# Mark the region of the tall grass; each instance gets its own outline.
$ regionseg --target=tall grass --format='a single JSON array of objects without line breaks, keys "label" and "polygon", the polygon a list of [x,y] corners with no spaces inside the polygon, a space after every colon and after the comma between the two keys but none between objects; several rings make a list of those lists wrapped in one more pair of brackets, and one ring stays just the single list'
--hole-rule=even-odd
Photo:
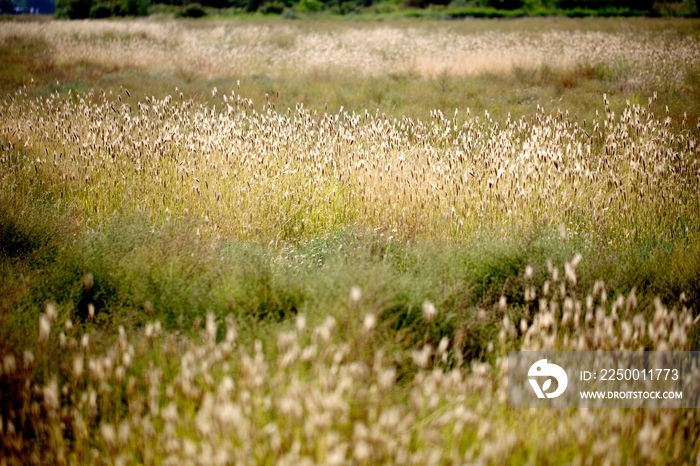
[{"label": "tall grass", "polygon": [[300,103],[294,111],[278,112],[269,104],[257,111],[252,101],[232,92],[210,107],[176,97],[138,101],[135,106],[120,102],[121,97],[90,92],[85,95],[58,95],[35,99],[12,98],[2,104],[3,170],[3,184],[8,187],[40,185],[58,204],[71,208],[77,223],[95,231],[105,226],[116,213],[144,212],[154,225],[187,219],[193,223],[195,234],[213,238],[253,239],[263,244],[313,237],[348,225],[376,229],[400,240],[441,239],[454,243],[480,229],[492,229],[504,236],[542,226],[561,227],[563,237],[576,238],[588,247],[605,244],[621,246],[632,242],[690,240],[698,233],[698,143],[693,123],[655,114],[648,105],[628,105],[614,112],[604,95],[599,118],[582,122],[566,111],[548,115],[542,109],[530,117],[500,123],[485,115],[433,112],[431,120],[391,119],[378,112],[359,114],[343,112],[318,115],[305,110]]},{"label": "tall grass", "polygon": [[[668,432],[697,431],[695,412],[582,411],[562,419],[545,414],[519,417],[505,408],[506,349],[691,349],[697,339],[687,293],[680,297],[680,308],[668,310],[652,293],[685,289],[696,304],[697,256],[697,142],[687,123],[658,118],[647,106],[627,105],[617,117],[604,96],[600,119],[583,124],[564,114],[537,114],[501,125],[486,115],[447,118],[436,110],[431,121],[391,120],[380,114],[312,114],[299,105],[294,112],[277,113],[269,103],[262,111],[235,93],[220,97],[221,110],[180,98],[148,99],[133,107],[117,98],[92,92],[34,99],[18,94],[3,102],[3,184],[9,188],[2,229],[5,264],[13,275],[3,286],[18,293],[5,307],[9,332],[3,358],[3,454],[8,462],[59,463],[199,463],[311,461],[325,463],[477,461],[483,464],[548,459],[556,446],[558,459],[657,464],[696,457],[696,446],[675,442]],[[647,244],[654,255],[669,244],[668,256],[638,271],[613,272],[613,287],[629,295],[609,295],[595,270],[616,252],[633,263]],[[598,251],[602,257],[578,280],[579,255],[560,270],[544,259]],[[527,424],[557,437],[518,434]],[[55,205],[44,219],[32,199]],[[616,440],[595,441],[593,426]],[[649,438],[664,443],[664,449],[648,449]],[[594,290],[585,300],[578,290],[587,285]],[[29,216],[8,206],[28,206]],[[640,301],[628,287],[640,285]],[[9,345],[24,347],[21,357]]]},{"label": "tall grass", "polygon": [[[552,264],[543,290],[528,289],[526,302],[541,296],[531,315],[526,307],[510,307],[504,296],[496,307],[475,319],[496,318],[498,335],[488,346],[488,363],[464,360],[461,348],[467,335],[451,335],[408,353],[387,352],[383,337],[390,322],[369,312],[361,287],[352,289],[341,322],[332,316],[310,318],[300,312],[263,344],[261,340],[246,344],[240,340],[241,330],[232,314],[223,322],[208,312],[197,338],[163,331],[159,321],[148,323],[143,331],[127,333],[120,326],[115,344],[96,352],[92,334],[58,317],[52,303],[41,316],[37,351],[24,353],[23,361],[8,353],[3,360],[3,456],[6,464],[100,464],[151,464],[306,463],[341,464],[466,462],[481,464],[562,461],[620,464],[662,464],[695,461],[699,446],[686,440],[696,437],[698,430],[697,410],[540,410],[516,412],[506,408],[507,349],[603,350],[647,348],[662,350],[688,350],[688,332],[695,322],[688,308],[668,310],[658,299],[653,320],[647,321],[638,311],[635,294],[611,300],[602,281],[583,301],[577,290],[578,256],[565,264],[565,277]],[[418,319],[426,332],[445,316],[427,300]],[[49,354],[61,352],[64,366],[50,364]]]}]

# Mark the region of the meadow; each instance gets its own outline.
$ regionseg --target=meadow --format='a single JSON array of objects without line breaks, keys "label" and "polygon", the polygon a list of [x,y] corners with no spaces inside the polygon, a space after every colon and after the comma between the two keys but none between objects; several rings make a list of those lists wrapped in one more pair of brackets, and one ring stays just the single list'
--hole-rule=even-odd
[{"label": "meadow", "polygon": [[324,19],[177,20],[157,15],[144,19],[69,22],[41,19],[0,22],[0,464],[700,464],[700,418],[694,409],[510,409],[506,402],[508,350],[699,350],[700,258],[700,21],[691,19],[582,19],[546,18],[491,21]]}]

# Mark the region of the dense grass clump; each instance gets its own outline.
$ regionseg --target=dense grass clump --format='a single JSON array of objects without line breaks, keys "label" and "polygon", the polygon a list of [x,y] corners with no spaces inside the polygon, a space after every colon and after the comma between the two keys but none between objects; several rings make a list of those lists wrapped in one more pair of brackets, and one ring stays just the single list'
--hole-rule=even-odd
[{"label": "dense grass clump", "polygon": [[[492,309],[481,309],[471,320],[495,331],[479,358],[469,351],[483,334],[472,323],[435,341],[429,337],[451,325],[442,308],[426,300],[411,319],[409,335],[425,334],[427,338],[412,351],[401,350],[401,340],[386,340],[398,324],[392,306],[382,315],[370,284],[368,297],[360,286],[352,287],[343,312],[318,315],[318,305],[256,333],[255,342],[232,312],[223,320],[211,312],[194,322],[194,332],[164,332],[160,320],[149,321],[143,329],[127,333],[121,325],[115,342],[105,347],[86,326],[65,320],[52,302],[41,315],[35,351],[25,351],[22,364],[10,353],[3,360],[3,454],[12,465],[29,456],[34,463],[124,463],[135,457],[148,464],[195,461],[207,464],[272,461],[362,462],[417,462],[468,461],[520,463],[522,456],[542,461],[552,457],[552,445],[557,446],[557,455],[572,459],[593,456],[602,461],[660,464],[670,461],[686,461],[697,455],[697,446],[672,440],[674,433],[699,431],[696,410],[582,410],[565,417],[553,410],[536,410],[517,414],[506,408],[507,373],[506,352],[513,349],[611,350],[616,349],[689,350],[688,332],[697,320],[685,306],[669,310],[657,299],[653,318],[646,319],[639,309],[635,293],[609,301],[605,284],[599,280],[584,301],[579,300],[577,270],[581,255],[564,265],[565,276],[550,262],[546,281],[541,291],[531,286],[535,270],[527,266],[523,280],[527,288],[523,305],[510,306],[504,295]],[[663,449],[649,449],[650,438],[665,445]],[[61,354],[64,366],[53,364],[52,354]],[[600,434],[615,436],[616,442],[600,441]],[[539,305],[527,310],[535,295],[540,295]]]},{"label": "dense grass clump", "polygon": [[[650,108],[654,98],[645,106],[627,103],[617,115],[603,95],[604,112],[596,120],[580,122],[565,111],[547,115],[542,108],[530,117],[498,123],[488,115],[460,117],[458,110],[449,118],[436,110],[429,121],[390,118],[380,113],[346,113],[316,115],[300,106],[280,114],[269,106],[256,112],[251,101],[233,92],[221,97],[221,109],[169,97],[137,103],[137,108],[101,93],[81,96],[55,94],[35,100],[15,99],[4,104],[0,111],[10,117],[0,129],[7,141],[3,159],[13,168],[2,177],[7,186],[30,184],[37,175],[45,182],[45,190],[73,210],[79,222],[94,230],[108,224],[116,212],[143,212],[154,226],[182,220],[193,223],[197,235],[212,238],[252,239],[263,244],[285,242],[324,234],[347,225],[378,229],[402,241],[435,238],[454,243],[480,229],[491,229],[505,236],[543,226],[561,226],[562,236],[575,238],[588,248],[604,244],[622,246],[653,241],[693,241],[698,231],[697,137],[686,119],[677,123],[679,132],[670,130],[674,120],[656,115]],[[22,143],[21,156],[13,149]]]}]

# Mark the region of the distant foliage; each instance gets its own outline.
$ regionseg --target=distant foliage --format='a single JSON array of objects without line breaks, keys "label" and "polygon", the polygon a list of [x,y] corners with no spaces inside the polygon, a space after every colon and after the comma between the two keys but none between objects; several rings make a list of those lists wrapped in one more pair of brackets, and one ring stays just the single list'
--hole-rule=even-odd
[{"label": "distant foliage", "polygon": [[150,0],[122,0],[123,14],[130,16],[148,16],[148,9],[150,5]]},{"label": "distant foliage", "polygon": [[104,1],[82,0],[58,0],[56,6],[55,17],[65,19],[79,19],[92,18],[96,19],[117,16],[144,16],[148,15],[148,9],[150,5],[150,0],[108,0]]},{"label": "distant foliage", "polygon": [[92,4],[91,0],[58,0],[55,15],[57,18],[70,19],[84,19],[89,17]]},{"label": "distant foliage", "polygon": [[[571,17],[600,16],[698,16],[697,0],[673,1],[637,0],[355,0],[203,0],[199,3],[190,4],[187,0],[58,0],[55,15],[60,18],[80,19],[85,18],[101,18],[111,16],[143,16],[148,14],[151,1],[161,5],[170,5],[182,7],[175,17],[200,17],[206,14],[204,8],[229,9],[235,12],[260,13],[268,15],[280,15],[290,19],[296,18],[298,13],[317,13],[344,14],[366,12],[371,14],[398,13],[407,16],[424,16],[423,10],[449,18],[471,17],[484,18],[500,18],[530,16],[548,16],[555,15]],[[0,7],[3,11],[12,5],[11,0],[0,0]]]},{"label": "distant foliage", "polygon": [[93,6],[90,11],[90,18],[94,18],[96,19],[110,17],[113,13],[111,8],[107,5],[100,3]]},{"label": "distant foliage", "polygon": [[201,4],[197,3],[193,3],[184,7],[178,11],[175,16],[182,18],[198,18],[206,16],[206,12],[203,8]]},{"label": "distant foliage", "polygon": [[304,11],[315,12],[320,11],[324,9],[324,3],[319,0],[300,0],[298,5],[300,9]]},{"label": "distant foliage", "polygon": [[276,1],[267,2],[258,10],[264,14],[273,14],[278,15],[283,12],[285,8],[284,4],[275,0]]},{"label": "distant foliage", "polygon": [[521,0],[490,0],[489,3],[492,7],[499,9],[512,10],[524,7],[524,2]]}]

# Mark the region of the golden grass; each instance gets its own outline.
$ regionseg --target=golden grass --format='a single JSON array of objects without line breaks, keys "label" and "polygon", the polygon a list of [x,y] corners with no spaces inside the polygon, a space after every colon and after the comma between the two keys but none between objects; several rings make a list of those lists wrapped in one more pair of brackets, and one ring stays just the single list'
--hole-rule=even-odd
[{"label": "golden grass", "polygon": [[[4,421],[0,430],[5,464],[193,464],[205,465],[244,464],[521,464],[553,461],[580,464],[690,464],[700,457],[695,437],[699,428],[696,409],[582,409],[569,411],[557,409],[512,410],[507,408],[508,349],[625,350],[648,347],[658,350],[687,350],[687,333],[694,323],[689,309],[669,310],[658,300],[653,321],[637,313],[635,294],[610,301],[601,281],[583,303],[576,292],[576,265],[581,257],[565,264],[566,278],[550,266],[549,280],[539,294],[540,304],[530,323],[524,319],[518,324],[524,336],[520,349],[509,343],[517,331],[504,297],[499,306],[504,315],[498,342],[493,345],[493,364],[460,360],[456,340],[445,338],[436,349],[428,345],[412,354],[415,375],[397,381],[402,355],[369,350],[375,329],[366,322],[360,290],[350,291],[354,313],[340,329],[332,316],[312,327],[303,314],[277,335],[277,346],[264,348],[258,340],[252,347],[240,344],[235,319],[227,317],[223,337],[217,340],[217,324],[212,313],[207,316],[199,339],[191,340],[163,331],[157,321],[130,335],[121,328],[116,343],[102,353],[92,350],[91,336],[68,323],[57,322],[52,304],[41,317],[39,353],[25,353],[23,362],[5,354],[0,379],[24,386],[23,403]],[[43,356],[44,348],[57,338],[68,363],[60,370],[51,369]],[[37,382],[26,375],[43,368],[44,382]],[[30,444],[23,436],[28,431],[37,436]]]},{"label": "golden grass", "polygon": [[[270,22],[246,23],[227,21],[209,21],[201,28],[198,23],[146,19],[123,21],[84,21],[79,24],[66,21],[38,22],[6,22],[0,32],[0,40],[12,36],[41,38],[51,46],[57,64],[62,65],[84,61],[110,67],[172,72],[179,70],[204,74],[209,77],[237,78],[256,73],[280,78],[292,73],[307,75],[315,70],[332,70],[335,74],[351,71],[355,77],[409,72],[425,77],[433,77],[446,70],[457,77],[487,72],[502,73],[515,67],[536,67],[544,63],[565,67],[580,62],[611,64],[623,60],[652,79],[671,74],[674,81],[682,80],[686,67],[697,68],[700,63],[700,45],[695,35],[680,35],[674,29],[664,32],[644,30],[605,32],[582,29],[530,31],[480,31],[467,25],[438,23],[439,28],[418,25],[370,23],[338,23],[330,27],[310,27],[309,23]],[[684,65],[673,68],[670,63]]]},{"label": "golden grass", "polygon": [[265,243],[319,235],[349,225],[379,229],[402,239],[433,238],[454,242],[479,229],[495,229],[504,235],[544,225],[563,228],[565,236],[620,245],[643,238],[672,239],[678,235],[692,235],[698,231],[698,141],[688,121],[677,122],[654,114],[645,106],[628,104],[618,116],[603,99],[601,116],[595,121],[578,121],[566,112],[550,115],[540,111],[534,116],[500,124],[488,116],[433,113],[431,121],[387,119],[382,113],[349,114],[345,112],[315,115],[298,106],[294,111],[277,112],[270,101],[261,108],[234,92],[218,96],[214,106],[199,105],[178,95],[126,104],[127,90],[121,95],[58,95],[28,101],[18,95],[0,105],[3,116],[0,132],[4,140],[2,181],[5,186],[29,186],[37,183],[75,212],[77,222],[93,230],[106,223],[114,213],[145,211],[156,225],[186,216],[195,220],[197,234],[222,238],[252,238]]}]

